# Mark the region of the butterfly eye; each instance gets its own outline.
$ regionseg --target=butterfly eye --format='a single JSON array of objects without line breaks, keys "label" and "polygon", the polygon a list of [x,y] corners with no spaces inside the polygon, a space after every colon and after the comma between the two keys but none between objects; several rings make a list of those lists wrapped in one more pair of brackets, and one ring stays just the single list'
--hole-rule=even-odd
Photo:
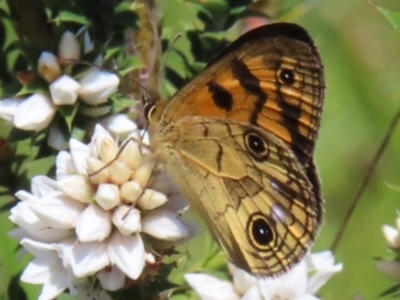
[{"label": "butterfly eye", "polygon": [[248,132],[244,134],[244,136],[245,146],[252,156],[252,157],[258,161],[263,161],[268,159],[269,153],[269,147],[267,142],[259,133],[255,132]]},{"label": "butterfly eye", "polygon": [[250,235],[250,240],[254,247],[262,250],[272,242],[274,238],[274,232],[268,222],[265,216],[261,213],[257,213],[250,216],[247,226],[247,231]]},{"label": "butterfly eye", "polygon": [[293,85],[295,81],[295,75],[293,71],[294,70],[286,69],[285,68],[280,70],[279,77],[282,82],[287,85]]}]

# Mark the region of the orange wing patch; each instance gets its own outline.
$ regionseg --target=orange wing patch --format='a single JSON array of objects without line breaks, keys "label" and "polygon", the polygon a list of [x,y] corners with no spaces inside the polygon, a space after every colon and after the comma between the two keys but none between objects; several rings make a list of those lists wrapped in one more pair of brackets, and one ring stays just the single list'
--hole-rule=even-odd
[{"label": "orange wing patch", "polygon": [[308,167],[311,162],[320,123],[324,94],[324,80],[323,69],[319,55],[310,37],[302,27],[292,25],[288,27],[284,24],[272,24],[252,31],[232,43],[220,57],[210,64],[208,68],[192,81],[197,85],[190,83],[174,96],[163,115],[163,122],[167,123],[179,117],[186,116],[204,116],[235,120],[261,127],[272,133],[289,145],[301,163]]}]

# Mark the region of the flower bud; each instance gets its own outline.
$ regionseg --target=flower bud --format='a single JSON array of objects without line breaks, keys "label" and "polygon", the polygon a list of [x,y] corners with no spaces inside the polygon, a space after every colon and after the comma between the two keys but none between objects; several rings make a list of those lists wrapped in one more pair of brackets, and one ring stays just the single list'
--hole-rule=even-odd
[{"label": "flower bud", "polygon": [[135,123],[129,119],[127,115],[123,114],[118,114],[105,118],[99,122],[102,126],[113,134],[119,137],[125,137],[133,131],[137,129],[136,123]]},{"label": "flower bud", "polygon": [[98,159],[93,157],[89,157],[87,160],[87,169],[90,180],[93,184],[97,184],[104,183],[108,182],[110,177],[109,172],[109,168],[107,167],[103,168],[106,164],[102,161]]},{"label": "flower bud", "polygon": [[98,186],[97,194],[96,192],[95,198],[96,202],[105,210],[110,210],[117,206],[120,202],[120,195],[118,186],[111,184],[103,183]]},{"label": "flower bud", "polygon": [[64,60],[79,60],[80,58],[80,49],[79,44],[77,40],[74,35],[70,31],[66,31],[63,35],[60,41],[58,51],[58,55],[60,60],[63,65],[70,63],[71,62],[67,62]]},{"label": "flower bud", "polygon": [[132,179],[137,181],[143,187],[141,188],[146,188],[149,180],[153,172],[154,166],[156,165],[152,162],[149,162],[139,167],[133,175],[132,177],[134,177]]},{"label": "flower bud", "polygon": [[117,89],[120,81],[118,76],[112,73],[100,70],[95,69],[88,72],[80,81],[81,86],[79,91],[79,95],[82,100],[86,103],[94,106],[98,105],[107,101],[108,97],[114,93]]},{"label": "flower bud", "polygon": [[140,209],[143,210],[151,210],[160,206],[164,204],[168,201],[168,199],[166,195],[157,191],[150,189],[146,189],[143,194],[139,199],[137,204]]},{"label": "flower bud", "polygon": [[131,170],[124,162],[117,160],[110,165],[109,170],[110,178],[112,182],[118,185],[120,185],[128,181],[131,175]]},{"label": "flower bud", "polygon": [[56,80],[52,83],[51,83],[49,87],[52,98],[54,104],[59,105],[72,105],[76,102],[78,95],[78,91],[80,86],[79,83],[72,78],[66,75],[63,75]]},{"label": "flower bud", "polygon": [[133,233],[142,231],[141,230],[140,215],[140,211],[130,206],[124,205],[120,205],[115,211],[112,218],[113,223],[119,230],[123,235],[130,235]]},{"label": "flower bud", "polygon": [[49,84],[55,80],[61,76],[61,69],[57,59],[52,53],[48,52],[42,52],[38,62],[38,72],[42,78],[46,80]]},{"label": "flower bud", "polygon": [[125,145],[120,155],[119,160],[120,160],[124,162],[133,170],[135,170],[140,167],[140,166],[142,162],[142,156],[138,143],[136,142],[138,141],[130,140],[127,145]]},{"label": "flower bud", "polygon": [[128,181],[123,184],[120,189],[120,195],[123,200],[132,204],[136,204],[136,202],[141,194],[143,190],[139,183],[135,181]]}]

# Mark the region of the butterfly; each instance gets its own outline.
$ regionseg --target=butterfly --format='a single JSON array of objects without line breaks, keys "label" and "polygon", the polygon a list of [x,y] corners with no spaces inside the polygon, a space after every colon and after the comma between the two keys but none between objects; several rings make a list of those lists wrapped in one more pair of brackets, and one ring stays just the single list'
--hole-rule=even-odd
[{"label": "butterfly", "polygon": [[287,23],[274,23],[251,30],[232,43],[194,79],[174,95],[170,101],[157,101],[148,108],[149,133],[151,145],[171,177],[203,219],[221,248],[233,264],[249,273],[259,277],[269,277],[278,275],[287,271],[301,260],[314,240],[323,221],[323,202],[321,198],[319,177],[314,164],[313,153],[319,129],[325,89],[323,68],[319,54],[308,32],[298,25]]}]

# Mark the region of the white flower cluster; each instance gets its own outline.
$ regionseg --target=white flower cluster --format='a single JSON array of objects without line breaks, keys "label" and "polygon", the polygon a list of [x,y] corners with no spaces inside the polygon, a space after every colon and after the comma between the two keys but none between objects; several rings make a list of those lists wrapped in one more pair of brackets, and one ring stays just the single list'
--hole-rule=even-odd
[{"label": "white flower cluster", "polygon": [[[382,225],[382,230],[388,245],[390,249],[400,254],[400,215],[396,220],[396,228],[388,225]],[[382,260],[377,262],[377,266],[380,271],[395,280],[400,282],[400,260],[398,259],[388,261],[384,261]]]},{"label": "white flower cluster", "polygon": [[155,256],[145,250],[145,244],[140,233],[152,236],[155,241],[162,240],[170,244],[178,243],[188,238],[192,232],[188,223],[180,218],[180,211],[187,207],[187,203],[167,177],[155,164],[154,157],[145,142],[141,140],[140,131],[135,131],[120,147],[110,134],[98,124],[90,144],[86,145],[74,139],[69,142],[70,152],[61,151],[56,158],[56,180],[43,176],[34,177],[32,181],[31,192],[19,191],[15,195],[21,200],[11,211],[10,220],[19,226],[10,234],[19,240],[23,248],[35,256],[21,275],[21,281],[36,284],[43,284],[43,289],[39,300],[52,299],[68,288],[72,294],[78,292],[74,286],[77,280],[95,275],[105,290],[117,290],[123,287],[127,278],[134,280],[139,278],[148,265],[156,264]]},{"label": "white flower cluster", "polygon": [[207,274],[195,273],[190,273],[185,275],[185,279],[200,297],[203,300],[261,300],[265,299],[272,300],[318,300],[319,298],[314,295],[332,276],[342,270],[342,264],[334,264],[334,257],[330,251],[327,251],[314,254],[308,254],[300,263],[287,273],[276,278],[257,279],[242,270],[230,265],[230,271],[234,282],[223,281]]},{"label": "white flower cluster", "polygon": [[[111,106],[97,106],[106,102],[109,97],[116,91],[119,85],[120,81],[117,75],[97,68],[92,68],[78,81],[67,74],[70,66],[75,61],[80,60],[80,49],[78,41],[72,33],[67,31],[63,35],[60,42],[57,57],[53,54],[49,52],[43,52],[38,61],[38,73],[49,85],[49,93],[36,93],[24,99],[17,97],[8,98],[0,100],[0,118],[9,122],[12,122],[15,127],[27,131],[41,131],[48,127],[51,123],[57,110],[58,106],[74,105],[78,99],[91,106],[80,109],[80,113],[93,117],[97,117],[102,116],[110,112]],[[55,125],[50,128],[49,141],[49,145],[58,150],[66,149],[67,141],[61,139],[62,135],[60,131]],[[125,132],[129,132],[135,129],[134,124],[126,119],[123,120],[126,127]],[[85,35],[84,53],[90,50],[92,46],[87,35]],[[102,58],[99,56],[99,62]]]}]

